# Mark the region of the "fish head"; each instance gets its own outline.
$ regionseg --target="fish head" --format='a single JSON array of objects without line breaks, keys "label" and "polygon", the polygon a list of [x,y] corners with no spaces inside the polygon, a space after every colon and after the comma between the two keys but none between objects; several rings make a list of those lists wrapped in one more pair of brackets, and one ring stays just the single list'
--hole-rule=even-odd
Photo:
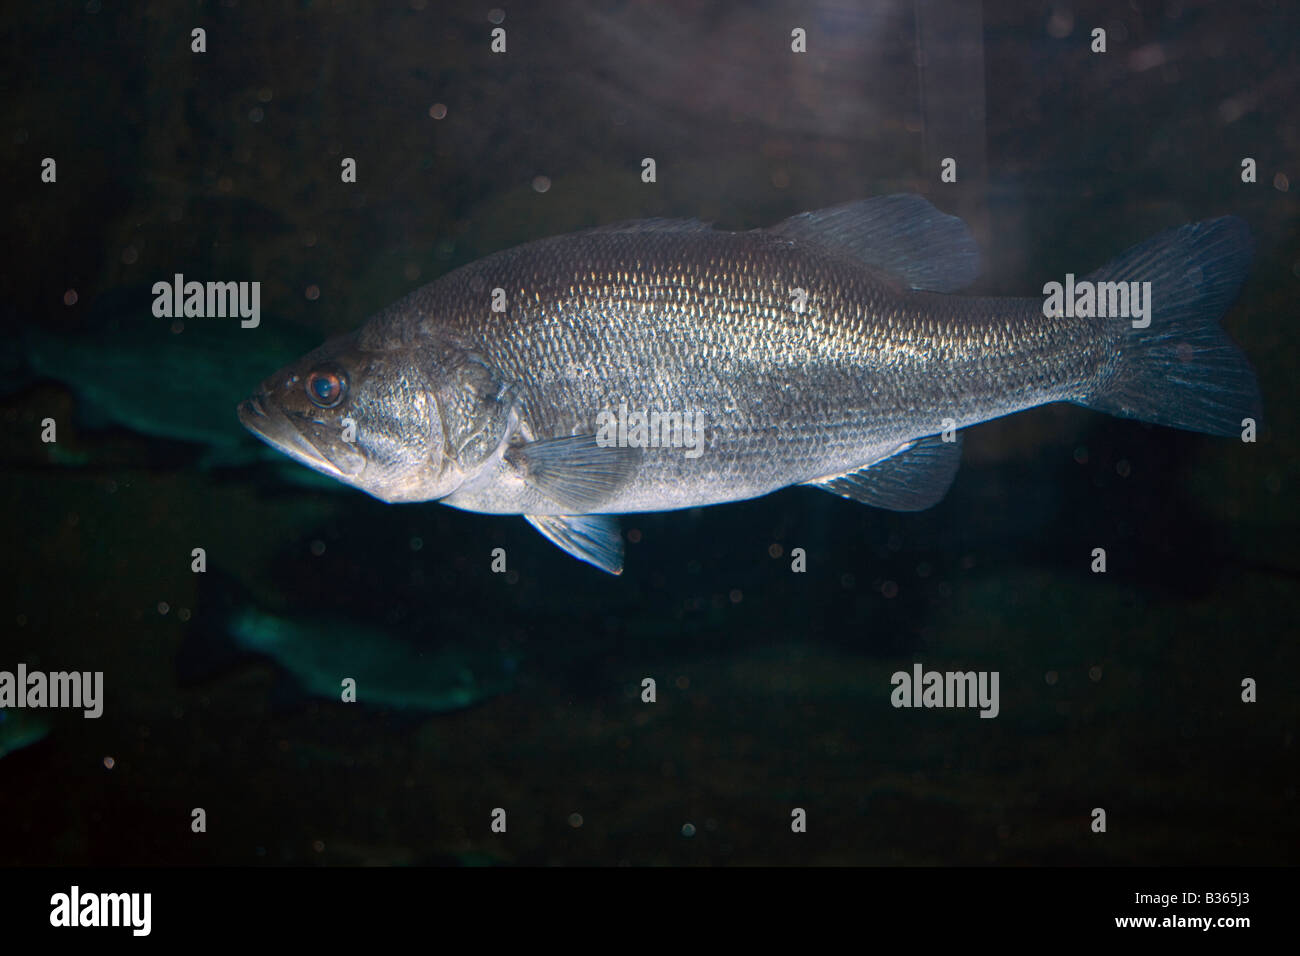
[{"label": "fish head", "polygon": [[266,379],[254,395],[238,406],[240,422],[263,441],[302,464],[386,501],[426,500],[448,494],[459,482],[444,490],[442,486],[453,477],[445,474],[442,437],[428,369],[421,369],[418,347],[381,348],[364,346],[356,333],[329,341]]}]

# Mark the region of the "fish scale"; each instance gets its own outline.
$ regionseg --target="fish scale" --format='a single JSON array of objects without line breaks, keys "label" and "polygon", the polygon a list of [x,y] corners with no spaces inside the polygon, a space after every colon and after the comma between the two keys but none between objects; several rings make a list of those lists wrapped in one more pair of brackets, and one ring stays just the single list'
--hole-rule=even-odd
[{"label": "fish scale", "polygon": [[[630,222],[528,243],[457,269],[383,310],[352,335],[332,340],[267,380],[239,412],[246,426],[287,455],[387,501],[437,500],[465,510],[525,515],[549,540],[605,570],[620,571],[622,547],[616,523],[599,516],[674,509],[746,499],[801,482],[865,503],[903,511],[928,507],[944,496],[960,461],[954,430],[1049,402],[1068,401],[1127,417],[1220,435],[1234,435],[1245,416],[1258,415],[1259,394],[1250,365],[1217,325],[1244,280],[1253,247],[1244,222],[1228,216],[1171,229],[1128,251],[1084,280],[1147,290],[1144,322],[1114,314],[1046,315],[1043,299],[955,295],[978,275],[978,251],[964,224],[915,196],[885,196],[802,214],[768,229],[725,233],[685,219]],[[609,440],[605,416],[625,411],[699,416],[705,427],[701,452]],[[493,291],[506,292],[506,312],[492,312]],[[341,437],[348,421],[356,437]]]},{"label": "fish scale", "polygon": [[[1109,345],[1093,322],[1047,320],[1038,299],[957,298],[898,289],[868,265],[810,242],[788,242],[761,232],[728,233],[686,228],[681,232],[602,233],[533,243],[471,264],[484,292],[465,298],[463,282],[433,283],[402,301],[368,329],[378,342],[402,337],[393,326],[417,325],[420,333],[478,350],[503,379],[520,386],[521,417],[536,439],[594,432],[597,411],[620,408],[702,412],[707,423],[709,450],[697,460],[686,459],[679,449],[649,449],[635,480],[607,505],[614,512],[681,507],[674,496],[685,478],[708,481],[710,502],[752,497],[783,486],[848,470],[868,459],[876,447],[939,432],[944,416],[964,425],[1068,395],[1095,372]],[[489,289],[507,284],[516,291],[507,314],[491,313]],[[808,292],[806,312],[794,312],[791,296],[797,286]],[[586,375],[565,372],[575,360]]]}]

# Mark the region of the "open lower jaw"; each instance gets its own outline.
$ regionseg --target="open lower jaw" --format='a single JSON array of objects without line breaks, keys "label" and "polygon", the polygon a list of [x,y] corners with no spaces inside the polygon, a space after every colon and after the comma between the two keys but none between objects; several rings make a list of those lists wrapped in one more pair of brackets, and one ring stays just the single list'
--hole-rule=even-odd
[{"label": "open lower jaw", "polygon": [[260,394],[241,403],[238,409],[239,421],[251,432],[267,444],[298,462],[320,472],[348,483],[360,473],[365,461],[359,453],[351,452],[347,465],[355,464],[355,468],[346,470],[327,457],[311,442],[306,438],[286,415],[273,406],[268,408],[263,402]]}]

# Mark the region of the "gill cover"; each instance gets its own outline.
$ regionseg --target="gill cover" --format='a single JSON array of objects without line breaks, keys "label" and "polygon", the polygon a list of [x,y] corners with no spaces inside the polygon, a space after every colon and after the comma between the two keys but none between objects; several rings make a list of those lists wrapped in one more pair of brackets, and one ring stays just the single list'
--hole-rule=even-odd
[{"label": "gill cover", "polygon": [[440,356],[443,373],[434,393],[443,432],[445,456],[448,463],[467,475],[494,454],[506,437],[515,395],[514,390],[475,352],[457,349],[444,351]]}]

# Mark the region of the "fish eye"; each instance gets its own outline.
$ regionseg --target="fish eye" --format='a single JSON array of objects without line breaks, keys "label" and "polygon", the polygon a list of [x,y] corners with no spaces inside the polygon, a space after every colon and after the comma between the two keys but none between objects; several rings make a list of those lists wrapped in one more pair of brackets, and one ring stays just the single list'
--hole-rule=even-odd
[{"label": "fish eye", "polygon": [[347,378],[341,370],[333,367],[322,367],[311,372],[305,383],[307,395],[314,404],[322,408],[333,408],[339,405],[346,396],[348,388]]}]

